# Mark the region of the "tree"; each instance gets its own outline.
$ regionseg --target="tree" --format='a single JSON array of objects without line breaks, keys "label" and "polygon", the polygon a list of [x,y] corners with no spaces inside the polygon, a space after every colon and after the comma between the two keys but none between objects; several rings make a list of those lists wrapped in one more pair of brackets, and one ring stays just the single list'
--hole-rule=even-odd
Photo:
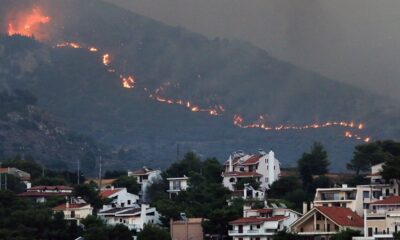
[{"label": "tree", "polygon": [[388,154],[384,152],[380,142],[375,142],[373,143],[369,143],[356,146],[354,151],[352,160],[347,164],[347,168],[350,170],[355,171],[356,175],[360,175],[360,172],[365,172],[370,170],[371,165],[372,165],[383,162],[388,158]]},{"label": "tree", "polygon": [[388,181],[392,179],[398,183],[400,183],[400,156],[395,156],[397,157],[392,157],[386,160],[382,167],[382,171],[381,173],[382,177]]},{"label": "tree", "polygon": [[330,164],[327,153],[324,148],[322,144],[318,142],[314,142],[314,143],[309,153],[303,153],[302,157],[298,161],[298,170],[300,175],[303,182],[303,187],[309,191],[313,180],[313,175],[322,175],[328,172],[328,167]]},{"label": "tree", "polygon": [[111,179],[116,178],[127,175],[127,172],[125,171],[114,170],[112,171],[106,171],[104,175],[104,178],[107,179]]},{"label": "tree", "polygon": [[293,203],[293,207],[298,211],[301,212],[303,202],[310,200],[309,197],[309,196],[305,191],[301,189],[298,189],[291,192],[289,192],[284,196],[284,200],[289,201],[287,202]]},{"label": "tree", "polygon": [[393,233],[392,233],[394,240],[400,240],[400,232],[395,232]]},{"label": "tree", "polygon": [[296,233],[292,233],[288,232],[285,230],[281,231],[279,231],[273,235],[272,239],[275,240],[289,240],[298,239],[299,237]]},{"label": "tree", "polygon": [[313,179],[312,186],[312,192],[316,192],[314,191],[318,188],[327,188],[332,187],[333,183],[328,177],[324,176],[318,176],[317,178]]},{"label": "tree", "polygon": [[135,177],[132,177],[124,175],[119,177],[113,183],[114,186],[120,188],[127,188],[127,191],[130,193],[134,194],[138,194],[141,189],[141,187],[137,182]]},{"label": "tree", "polygon": [[139,233],[137,239],[140,240],[171,240],[171,238],[169,232],[155,225],[151,224],[145,224],[143,229]]},{"label": "tree", "polygon": [[273,183],[268,191],[269,197],[279,198],[283,197],[287,193],[300,188],[300,183],[298,178],[294,176],[286,176],[282,177]]},{"label": "tree", "polygon": [[204,177],[210,181],[215,183],[219,183],[222,182],[222,177],[221,172],[223,171],[223,167],[219,161],[215,158],[209,158],[211,159],[207,159],[201,164],[203,165],[202,169],[202,173]]},{"label": "tree", "polygon": [[95,210],[95,211],[101,208],[103,204],[103,202],[101,198],[100,197],[98,189],[97,191],[94,185],[88,184],[79,184],[81,185],[76,185],[74,188],[73,195],[76,197],[81,197],[87,202],[91,204]]},{"label": "tree", "polygon": [[108,235],[110,240],[132,240],[132,233],[129,229],[129,228],[122,224],[117,224],[109,229],[109,231]]},{"label": "tree", "polygon": [[200,159],[195,153],[191,152],[190,152],[186,154],[182,160],[174,163],[165,171],[165,174],[169,177],[176,177],[184,175],[189,176],[191,172],[201,173],[202,169],[202,163]]},{"label": "tree", "polygon": [[343,230],[337,233],[330,238],[332,240],[352,240],[353,237],[357,236],[361,236],[361,232],[357,230],[347,229],[345,230]]}]

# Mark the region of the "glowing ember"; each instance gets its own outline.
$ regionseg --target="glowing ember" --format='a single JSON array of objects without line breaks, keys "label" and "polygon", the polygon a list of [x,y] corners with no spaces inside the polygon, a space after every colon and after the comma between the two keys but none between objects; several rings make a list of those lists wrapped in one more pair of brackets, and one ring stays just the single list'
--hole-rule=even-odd
[{"label": "glowing ember", "polygon": [[122,78],[122,83],[124,88],[130,89],[134,88],[135,84],[135,78],[132,76],[128,76],[126,77],[120,76],[121,80]]},{"label": "glowing ember", "polygon": [[40,30],[41,25],[46,24],[50,22],[50,17],[46,16],[42,13],[41,9],[36,7],[29,13],[25,14],[21,14],[17,16],[13,16],[13,18],[8,24],[8,36],[16,35],[20,35],[28,37],[34,37],[40,40],[44,40],[45,36]]},{"label": "glowing ember", "polygon": [[105,66],[109,66],[111,61],[110,60],[110,55],[108,54],[104,54],[102,60],[103,58],[103,63]]}]

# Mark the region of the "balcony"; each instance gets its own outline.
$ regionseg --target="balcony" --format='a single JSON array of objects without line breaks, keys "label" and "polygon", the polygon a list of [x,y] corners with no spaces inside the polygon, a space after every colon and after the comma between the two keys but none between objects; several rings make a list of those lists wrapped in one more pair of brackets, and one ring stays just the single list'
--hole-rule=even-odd
[{"label": "balcony", "polygon": [[228,233],[229,236],[271,236],[278,230],[274,229],[255,229],[251,230],[244,230],[239,232],[238,230],[229,230]]}]

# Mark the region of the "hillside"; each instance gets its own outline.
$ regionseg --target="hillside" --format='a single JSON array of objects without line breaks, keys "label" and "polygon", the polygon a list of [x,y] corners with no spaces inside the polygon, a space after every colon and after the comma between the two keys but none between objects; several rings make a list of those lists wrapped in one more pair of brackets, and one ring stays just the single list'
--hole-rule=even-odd
[{"label": "hillside", "polygon": [[[336,127],[298,131],[292,130],[278,132],[255,129],[240,129],[233,125],[232,119],[235,114],[243,116],[246,124],[254,121],[262,114],[269,125],[276,126],[283,124],[292,126],[330,121],[348,121],[363,122],[367,129],[359,134],[376,138],[400,138],[398,119],[400,112],[396,102],[332,80],[273,58],[264,51],[246,43],[217,39],[212,40],[179,28],[173,28],[97,0],[45,1],[22,1],[23,2],[37,2],[51,18],[51,22],[43,27],[48,35],[42,43],[21,37],[2,37],[0,43],[0,79],[6,87],[30,89],[38,98],[38,105],[52,113],[69,127],[112,145],[129,148],[136,153],[137,164],[162,166],[175,159],[178,143],[182,152],[195,149],[204,156],[216,156],[222,159],[230,152],[239,149],[253,151],[259,148],[275,148],[284,163],[289,165],[316,140],[322,141],[328,148],[335,169],[343,168],[344,164],[351,156],[352,147],[361,141],[343,138],[346,128]],[[164,89],[158,93],[164,98],[188,100],[204,108],[222,105],[225,111],[220,111],[220,116],[211,116],[203,112],[192,113],[189,109],[179,105],[171,106],[149,99],[149,93],[154,93],[161,85]],[[76,42],[84,46],[94,46],[101,50],[97,53],[90,53],[87,49],[53,48],[57,44],[65,41]],[[136,83],[133,89],[123,89],[118,74],[135,75]],[[5,5],[0,6],[0,13],[6,13],[16,9],[14,1],[5,1]],[[113,71],[103,65],[101,56],[109,52]]]}]

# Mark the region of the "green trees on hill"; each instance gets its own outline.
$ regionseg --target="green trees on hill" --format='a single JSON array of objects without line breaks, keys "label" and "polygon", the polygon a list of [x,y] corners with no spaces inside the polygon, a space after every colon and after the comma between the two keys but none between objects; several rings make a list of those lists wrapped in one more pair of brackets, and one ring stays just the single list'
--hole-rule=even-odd
[{"label": "green trees on hill", "polygon": [[356,146],[353,156],[351,160],[347,165],[347,169],[354,171],[358,175],[363,172],[369,172],[371,166],[383,162],[392,161],[394,157],[400,156],[400,143],[390,140],[384,141],[378,141],[364,144]]}]

